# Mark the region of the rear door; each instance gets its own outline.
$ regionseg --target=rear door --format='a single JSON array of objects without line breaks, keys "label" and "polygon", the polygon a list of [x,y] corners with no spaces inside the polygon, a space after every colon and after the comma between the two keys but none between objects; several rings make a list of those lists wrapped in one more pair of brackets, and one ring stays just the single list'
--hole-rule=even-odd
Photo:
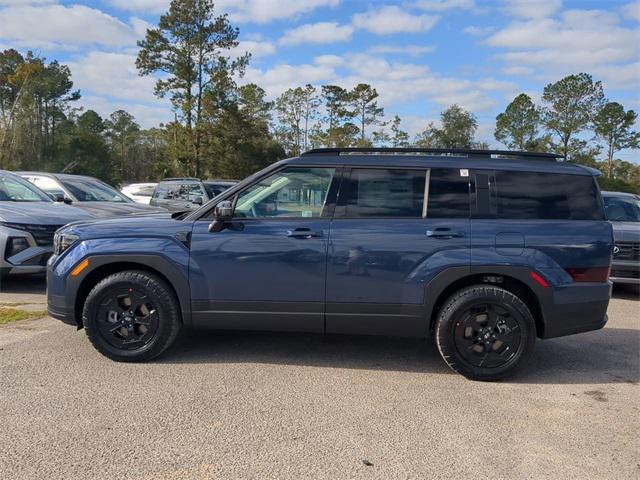
[{"label": "rear door", "polygon": [[425,298],[425,284],[446,266],[469,265],[470,222],[469,217],[469,173],[458,169],[370,168],[348,169],[340,189],[338,204],[331,227],[327,268],[326,329],[328,333],[388,334],[408,336],[420,336],[426,333],[427,323],[423,313]]}]

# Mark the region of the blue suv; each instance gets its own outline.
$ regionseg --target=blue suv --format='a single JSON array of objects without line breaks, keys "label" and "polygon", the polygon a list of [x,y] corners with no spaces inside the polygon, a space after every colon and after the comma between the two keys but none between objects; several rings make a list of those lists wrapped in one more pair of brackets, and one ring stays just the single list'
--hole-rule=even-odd
[{"label": "blue suv", "polygon": [[603,204],[593,169],[556,160],[553,154],[461,150],[372,149],[319,149],[279,162],[251,176],[193,212],[169,217],[126,218],[76,223],[57,232],[54,253],[48,264],[48,306],[50,315],[85,330],[91,342],[103,354],[117,361],[147,361],[159,355],[172,344],[182,325],[216,328],[424,337],[433,336],[444,360],[452,369],[472,379],[495,380],[513,372],[532,351],[536,338],[550,338],[603,328],[612,285],[608,279],[612,253],[612,226],[604,219]]}]

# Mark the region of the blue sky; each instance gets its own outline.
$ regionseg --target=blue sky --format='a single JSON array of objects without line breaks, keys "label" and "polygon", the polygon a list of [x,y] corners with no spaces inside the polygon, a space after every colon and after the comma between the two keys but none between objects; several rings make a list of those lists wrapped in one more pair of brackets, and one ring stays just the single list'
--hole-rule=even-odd
[{"label": "blue sky", "polygon": [[[398,114],[403,118],[403,127],[414,134],[439,117],[439,111],[456,102],[476,114],[480,123],[478,138],[499,146],[492,138],[495,117],[517,93],[526,92],[538,101],[544,85],[568,74],[584,71],[603,81],[607,97],[640,111],[640,28],[640,2],[619,1],[519,0],[411,0],[389,1],[340,0],[221,0],[215,3],[219,12],[228,12],[232,23],[240,29],[241,51],[248,50],[254,55],[243,81],[259,83],[273,98],[289,87],[311,83],[317,85],[332,83],[348,88],[359,82],[371,83],[379,92],[388,117]],[[167,8],[169,0],[0,0],[0,48],[30,49],[43,56],[70,64],[76,87],[82,89],[82,105],[105,115],[121,107],[133,113],[143,126],[148,127],[173,117],[168,103],[153,96],[153,78],[140,78],[135,71],[136,42]],[[624,152],[624,158],[635,159],[635,152]]]}]

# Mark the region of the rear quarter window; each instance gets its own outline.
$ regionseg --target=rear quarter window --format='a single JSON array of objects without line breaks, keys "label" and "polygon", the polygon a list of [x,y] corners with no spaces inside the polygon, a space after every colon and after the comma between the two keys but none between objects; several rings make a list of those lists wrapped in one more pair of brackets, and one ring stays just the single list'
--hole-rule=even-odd
[{"label": "rear quarter window", "polygon": [[497,218],[506,219],[591,220],[604,220],[604,215],[599,193],[594,178],[590,176],[548,173],[505,171],[496,171],[495,178],[496,212]]}]

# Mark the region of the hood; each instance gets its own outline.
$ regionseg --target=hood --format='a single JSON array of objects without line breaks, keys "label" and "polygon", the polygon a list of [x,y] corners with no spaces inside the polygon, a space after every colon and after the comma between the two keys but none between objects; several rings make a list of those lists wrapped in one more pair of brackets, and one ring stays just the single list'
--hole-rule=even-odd
[{"label": "hood", "polygon": [[22,202],[0,201],[0,222],[46,225],[62,225],[80,220],[91,219],[93,216],[81,209],[63,203],[53,202]]},{"label": "hood", "polygon": [[74,202],[73,206],[84,210],[96,218],[105,218],[134,215],[160,213],[168,213],[165,209],[155,207],[151,207],[147,205],[132,203],[108,202]]},{"label": "hood", "polygon": [[613,227],[614,237],[616,241],[640,242],[640,222],[610,222]]},{"label": "hood", "polygon": [[160,215],[117,217],[107,219],[79,222],[74,223],[65,227],[65,232],[79,235],[82,238],[96,238],[141,237],[156,236],[160,237],[171,236],[178,232],[186,233],[191,231],[193,222],[175,219],[165,212],[165,215]]}]

